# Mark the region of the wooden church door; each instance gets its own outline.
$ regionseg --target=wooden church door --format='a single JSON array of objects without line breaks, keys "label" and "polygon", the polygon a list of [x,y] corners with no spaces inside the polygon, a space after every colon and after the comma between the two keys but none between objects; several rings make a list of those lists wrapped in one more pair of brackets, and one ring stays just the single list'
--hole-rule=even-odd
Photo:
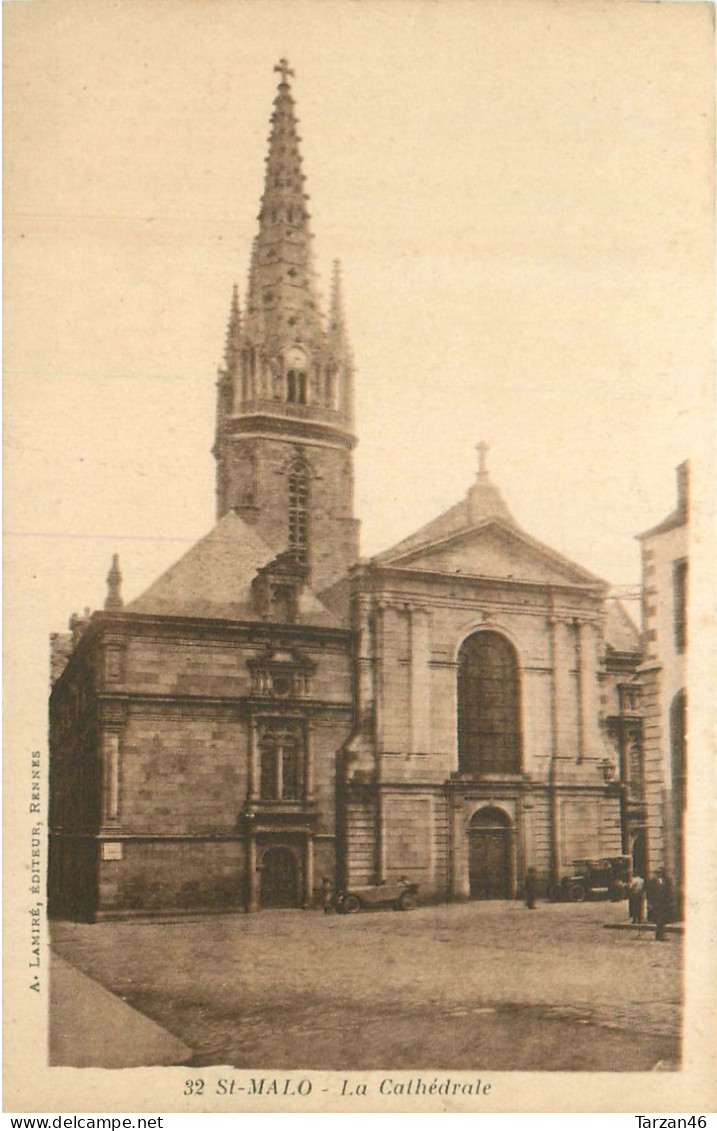
[{"label": "wooden church door", "polygon": [[299,898],[298,869],[296,857],[290,849],[283,847],[273,847],[266,850],[262,858],[261,867],[260,901],[262,907],[281,908],[294,908],[299,906]]}]

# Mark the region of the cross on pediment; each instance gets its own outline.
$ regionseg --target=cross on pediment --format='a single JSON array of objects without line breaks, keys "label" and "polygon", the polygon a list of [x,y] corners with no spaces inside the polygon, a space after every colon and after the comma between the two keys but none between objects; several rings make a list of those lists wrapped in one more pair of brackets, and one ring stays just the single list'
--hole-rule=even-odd
[{"label": "cross on pediment", "polygon": [[285,85],[287,82],[288,76],[294,77],[294,71],[289,66],[288,61],[284,58],[282,58],[277,65],[274,66],[274,71],[281,74],[281,84]]}]

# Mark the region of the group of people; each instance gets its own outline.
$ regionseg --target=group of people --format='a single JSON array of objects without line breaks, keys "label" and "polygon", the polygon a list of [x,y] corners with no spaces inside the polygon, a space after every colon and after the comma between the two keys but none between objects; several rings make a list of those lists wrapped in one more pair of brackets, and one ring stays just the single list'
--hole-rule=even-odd
[{"label": "group of people", "polygon": [[[633,924],[641,925],[648,921],[655,924],[655,941],[665,941],[667,924],[674,919],[674,900],[671,882],[664,869],[660,869],[647,880],[636,874],[628,885],[628,911],[630,919]],[[539,884],[537,870],[533,867],[528,867],[523,886],[525,905],[529,910],[536,909]]]},{"label": "group of people", "polygon": [[633,924],[642,925],[646,920],[655,924],[656,932],[656,941],[664,941],[667,924],[674,918],[674,897],[671,883],[664,869],[659,869],[646,881],[639,874],[633,877],[628,887],[628,907],[630,920]]}]

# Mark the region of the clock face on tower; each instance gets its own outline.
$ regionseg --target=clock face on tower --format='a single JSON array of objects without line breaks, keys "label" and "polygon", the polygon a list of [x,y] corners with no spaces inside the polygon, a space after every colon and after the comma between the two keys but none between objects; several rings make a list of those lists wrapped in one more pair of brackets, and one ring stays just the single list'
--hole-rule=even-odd
[{"label": "clock face on tower", "polygon": [[285,352],[284,358],[286,370],[305,371],[307,367],[308,359],[304,350],[297,346],[293,346]]}]

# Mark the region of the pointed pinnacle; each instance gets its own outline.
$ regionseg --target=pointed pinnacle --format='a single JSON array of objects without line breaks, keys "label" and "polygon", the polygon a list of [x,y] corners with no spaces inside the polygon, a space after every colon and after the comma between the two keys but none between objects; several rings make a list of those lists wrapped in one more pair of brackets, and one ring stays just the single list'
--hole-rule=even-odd
[{"label": "pointed pinnacle", "polygon": [[119,558],[118,554],[113,554],[111,565],[107,578],[107,593],[104,604],[105,611],[116,611],[123,608],[123,602],[121,594],[121,585],[122,577],[119,566]]},{"label": "pointed pinnacle", "polygon": [[238,285],[234,284],[232,291],[232,297],[227,331],[224,357],[227,368],[231,368],[239,353],[241,342],[241,319],[239,299]]},{"label": "pointed pinnacle", "polygon": [[341,270],[340,260],[334,259],[333,265],[330,296],[329,313],[329,326],[332,331],[342,332],[344,323],[343,312]]}]

